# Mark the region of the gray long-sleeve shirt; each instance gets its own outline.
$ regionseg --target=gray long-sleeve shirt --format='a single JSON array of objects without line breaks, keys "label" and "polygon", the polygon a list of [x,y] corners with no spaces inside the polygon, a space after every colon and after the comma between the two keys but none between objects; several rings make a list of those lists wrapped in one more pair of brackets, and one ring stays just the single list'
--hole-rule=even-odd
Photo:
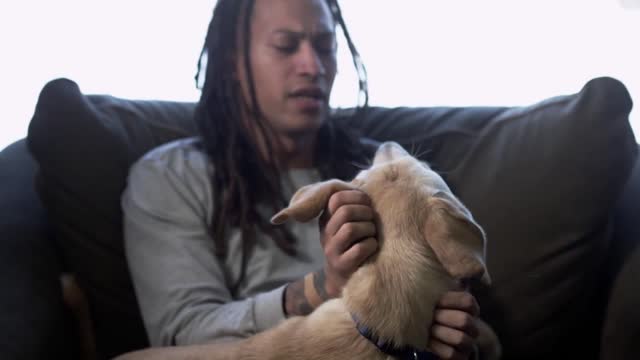
[{"label": "gray long-sleeve shirt", "polygon": [[[195,139],[184,139],[161,146],[150,152],[132,166],[122,201],[124,215],[125,247],[127,259],[146,329],[152,345],[183,345],[243,338],[272,327],[284,319],[283,296],[285,284],[321,267],[324,261],[316,220],[306,224],[293,223],[287,224],[297,239],[297,255],[293,258],[282,252],[270,238],[259,232],[256,246],[249,260],[245,278],[234,297],[228,288],[238,281],[241,270],[242,248],[239,230],[233,228],[227,240],[228,249],[226,258],[221,262],[214,253],[214,243],[208,231],[213,209],[210,175],[213,170],[205,154],[195,147]],[[311,169],[290,170],[282,181],[287,199],[300,187],[320,180],[318,172]]]}]

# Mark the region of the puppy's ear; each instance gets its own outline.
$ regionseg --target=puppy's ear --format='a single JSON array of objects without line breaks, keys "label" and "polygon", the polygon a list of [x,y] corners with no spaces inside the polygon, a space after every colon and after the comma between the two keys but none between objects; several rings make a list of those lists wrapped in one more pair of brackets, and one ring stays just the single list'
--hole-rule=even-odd
[{"label": "puppy's ear", "polygon": [[326,206],[331,195],[339,191],[356,189],[355,185],[339,180],[330,180],[305,186],[301,188],[295,193],[291,199],[288,207],[279,212],[270,219],[272,223],[278,225],[284,223],[292,218],[300,222],[306,222],[320,215]]},{"label": "puppy's ear", "polygon": [[482,283],[489,285],[491,281],[484,261],[485,247],[485,234],[478,224],[472,219],[468,211],[454,200],[451,196],[442,192],[430,197],[426,212],[426,217],[423,229],[423,235],[438,259],[451,276],[457,279],[479,279]]}]

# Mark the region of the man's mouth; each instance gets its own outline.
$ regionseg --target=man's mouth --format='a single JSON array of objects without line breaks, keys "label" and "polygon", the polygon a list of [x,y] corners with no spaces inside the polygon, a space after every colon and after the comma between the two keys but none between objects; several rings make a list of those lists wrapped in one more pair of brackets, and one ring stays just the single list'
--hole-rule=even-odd
[{"label": "man's mouth", "polygon": [[322,88],[316,87],[306,87],[297,89],[289,94],[289,96],[297,110],[310,115],[317,115],[326,107],[327,101],[327,94]]},{"label": "man's mouth", "polygon": [[322,88],[316,87],[307,87],[305,88],[301,88],[294,91],[290,93],[290,97],[295,98],[300,98],[313,100],[318,101],[326,101],[327,97],[326,92],[321,89]]}]

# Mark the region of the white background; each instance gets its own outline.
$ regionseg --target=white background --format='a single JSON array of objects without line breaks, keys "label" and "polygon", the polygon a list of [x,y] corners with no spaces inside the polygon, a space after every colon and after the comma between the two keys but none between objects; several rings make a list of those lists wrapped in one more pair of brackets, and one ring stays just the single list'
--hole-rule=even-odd
[{"label": "white background", "polygon": [[[613,76],[625,82],[636,103],[640,103],[640,9],[624,9],[622,3],[639,3],[632,0],[342,0],[343,12],[369,72],[371,104],[384,106],[479,105],[526,105],[552,96],[577,92],[589,79],[599,76]],[[194,85],[193,76],[214,1],[210,0],[107,0],[24,0],[1,2],[0,10],[0,149],[25,135],[40,90],[46,82],[57,77],[67,77],[77,82],[84,93],[102,93],[127,98],[196,101],[199,94]],[[332,102],[333,106],[353,106],[356,100],[356,82],[346,47],[341,43],[340,58],[341,72],[336,82]],[[630,117],[640,139],[640,118],[636,109]]]}]

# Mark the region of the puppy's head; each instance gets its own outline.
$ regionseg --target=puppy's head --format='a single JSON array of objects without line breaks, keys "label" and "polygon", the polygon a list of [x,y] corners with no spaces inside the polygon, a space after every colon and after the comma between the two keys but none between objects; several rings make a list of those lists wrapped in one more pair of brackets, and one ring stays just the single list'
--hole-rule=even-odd
[{"label": "puppy's head", "polygon": [[380,216],[380,221],[386,226],[411,227],[417,225],[420,239],[415,239],[410,236],[388,239],[384,241],[413,241],[430,253],[434,254],[445,270],[455,279],[478,279],[487,284],[491,282],[484,262],[485,244],[485,234],[479,225],[474,221],[469,212],[452,193],[442,178],[425,163],[412,156],[398,144],[393,142],[384,142],[377,150],[371,167],[362,171],[350,182],[331,180],[305,186],[296,192],[292,198],[288,207],[276,214],[271,220],[273,224],[281,224],[292,218],[298,221],[306,222],[320,215],[325,208],[332,194],[341,190],[360,189],[366,192],[371,198],[375,210]]}]

